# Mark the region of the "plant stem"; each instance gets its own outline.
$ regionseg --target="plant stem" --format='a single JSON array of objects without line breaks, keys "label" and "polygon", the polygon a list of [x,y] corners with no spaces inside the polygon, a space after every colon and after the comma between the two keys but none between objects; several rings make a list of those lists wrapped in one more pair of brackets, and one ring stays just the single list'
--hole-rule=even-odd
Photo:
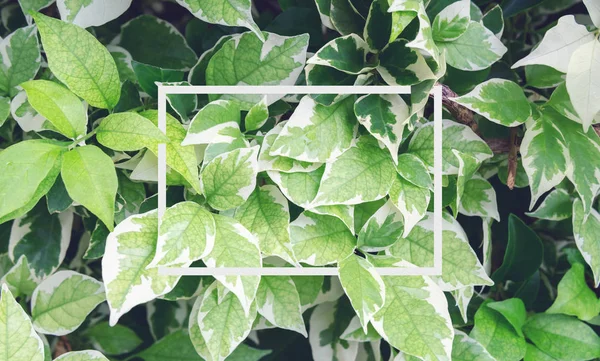
[{"label": "plant stem", "polygon": [[76,147],[78,144],[87,140],[94,136],[96,133],[96,129],[93,130],[87,134],[82,138],[77,139],[71,143],[68,147],[69,151],[70,150]]}]

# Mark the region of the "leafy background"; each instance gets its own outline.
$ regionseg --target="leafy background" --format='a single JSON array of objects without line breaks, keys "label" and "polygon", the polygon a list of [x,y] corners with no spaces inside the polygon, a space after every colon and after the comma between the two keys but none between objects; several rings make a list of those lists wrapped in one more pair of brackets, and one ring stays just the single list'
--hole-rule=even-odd
[{"label": "leafy background", "polygon": [[[180,0],[176,1],[71,0],[0,0],[0,268],[3,286],[0,304],[0,360],[420,360],[592,360],[600,358],[598,283],[600,279],[600,218],[596,196],[600,188],[600,143],[597,132],[600,86],[600,4],[595,0],[502,1],[404,0]],[[411,85],[412,96],[288,96],[281,98],[169,95],[166,135],[158,129],[157,83],[185,85]],[[444,119],[443,204],[445,209],[442,276],[380,277],[373,266],[411,267],[432,265],[432,105],[427,96],[435,84],[443,88]],[[158,275],[157,266],[202,267],[266,267],[299,265],[339,267],[340,277],[174,277]],[[161,229],[157,232],[156,157],[159,143],[167,143],[168,208]]]}]

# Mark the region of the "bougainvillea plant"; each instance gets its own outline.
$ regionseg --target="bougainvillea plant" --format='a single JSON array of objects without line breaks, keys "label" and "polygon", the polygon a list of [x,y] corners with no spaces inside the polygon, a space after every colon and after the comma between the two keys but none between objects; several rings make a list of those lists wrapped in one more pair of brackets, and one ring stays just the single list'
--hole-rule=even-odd
[{"label": "bougainvillea plant", "polygon": [[[600,191],[600,77],[600,2],[596,0],[207,0],[0,0],[0,361],[192,360],[441,361],[578,361],[600,359],[600,210],[596,197]],[[158,85],[410,85],[411,94],[245,96],[169,94],[165,132],[158,130]],[[433,108],[429,94],[436,85],[443,89],[442,234],[442,274],[429,276],[380,276],[375,267],[431,267],[433,263]],[[159,267],[274,267],[336,267],[340,276],[175,276],[159,273]],[[159,227],[157,206],[158,148],[166,143],[167,207]]]}]

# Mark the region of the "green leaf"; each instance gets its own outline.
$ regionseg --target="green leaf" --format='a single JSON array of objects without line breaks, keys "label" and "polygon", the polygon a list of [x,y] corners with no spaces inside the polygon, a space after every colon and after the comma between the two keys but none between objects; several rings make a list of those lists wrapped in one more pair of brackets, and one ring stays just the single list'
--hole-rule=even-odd
[{"label": "green leaf", "polygon": [[377,332],[394,347],[405,353],[424,359],[439,360],[450,359],[454,331],[450,319],[447,308],[447,303],[443,293],[430,278],[422,276],[405,276],[401,277],[383,277],[386,291],[384,305],[374,316],[372,323]]},{"label": "green leaf", "polygon": [[289,207],[286,199],[276,186],[270,185],[261,186],[256,188],[245,203],[235,210],[234,217],[237,220],[253,234],[259,241],[261,251],[264,255],[273,256],[278,256],[292,264],[297,264],[292,249],[289,233]]},{"label": "green leaf", "polygon": [[[474,157],[480,162],[492,157],[493,154],[488,145],[467,126],[448,120],[443,120],[442,159],[442,170],[443,174],[457,174],[458,170],[459,162],[458,158],[454,155],[453,150],[457,150],[463,153],[468,154]],[[434,147],[433,138],[433,122],[429,122],[417,129],[409,143],[408,152],[418,156],[426,165],[430,170],[433,169],[434,160],[433,151]]]},{"label": "green leaf", "polygon": [[99,352],[94,350],[85,350],[83,351],[74,351],[65,353],[55,359],[54,361],[110,361],[106,357]]},{"label": "green leaf", "polygon": [[343,221],[346,226],[353,232],[354,230],[354,206],[342,205],[332,205],[328,206],[321,206],[310,209],[310,211],[317,214],[334,216]]},{"label": "green leaf", "polygon": [[144,148],[157,149],[159,143],[166,143],[168,139],[151,120],[139,114],[130,112],[112,114],[103,119],[96,130],[96,135],[98,142],[106,147],[119,151],[135,151]]},{"label": "green leaf", "polygon": [[585,26],[577,23],[573,15],[565,15],[559,19],[557,25],[548,30],[539,44],[531,53],[524,58],[516,62],[512,67],[513,69],[522,66],[535,64],[549,66],[563,73],[567,73],[570,60],[574,52],[582,45],[593,41],[593,35],[587,30]]},{"label": "green leaf", "polygon": [[502,315],[512,326],[517,333],[523,337],[522,328],[526,321],[527,315],[524,303],[520,299],[516,298],[511,298],[503,301],[497,302],[491,302],[486,304],[486,306],[496,311]]},{"label": "green leaf", "polygon": [[322,163],[314,163],[297,160],[283,156],[274,156],[270,154],[273,145],[284,127],[287,123],[287,121],[282,121],[278,123],[264,136],[260,152],[258,157],[259,165],[258,163],[259,171],[272,170],[289,173],[300,172],[311,172],[321,167]]},{"label": "green leaf", "polygon": [[34,78],[40,67],[41,61],[40,49],[37,36],[37,31],[35,26],[29,26],[18,29],[0,41],[0,95],[4,95],[12,97],[18,93],[17,86],[24,82]]},{"label": "green leaf", "polygon": [[320,168],[310,172],[303,172],[289,173],[273,171],[267,171],[269,177],[279,188],[284,195],[293,203],[304,208],[308,208],[318,192],[319,186],[325,167],[321,166]]},{"label": "green leaf", "polygon": [[496,78],[487,81],[478,85],[469,93],[456,98],[452,98],[452,100],[465,107],[477,113],[495,123],[508,127],[515,127],[527,121],[531,116],[531,107],[520,86],[512,81]]},{"label": "green leaf", "polygon": [[152,261],[148,267],[168,266],[196,261],[206,256],[212,251],[212,247],[215,241],[215,222],[211,213],[204,207],[196,203],[187,201],[189,202],[181,202],[167,209],[162,217],[160,227],[155,255]]},{"label": "green leaf", "polygon": [[110,355],[118,355],[128,353],[134,350],[143,343],[134,331],[125,326],[118,324],[112,327],[110,326],[108,322],[102,322],[94,325],[87,330],[86,334],[90,339],[95,348],[104,353]]},{"label": "green leaf", "polygon": [[[158,268],[147,268],[154,256],[158,235],[158,221],[157,210],[144,213],[132,215],[116,226],[114,231],[110,233],[106,241],[105,255],[102,259],[102,277],[105,285],[108,304],[110,308],[110,322],[111,326],[115,325],[120,317],[136,305],[145,303],[169,292],[174,288],[180,276],[163,276],[158,274]],[[190,263],[178,266],[189,266]]]},{"label": "green leaf", "polygon": [[1,97],[0,95],[0,127],[4,124],[8,117],[11,113],[10,109],[11,99],[7,97]]},{"label": "green leaf", "polygon": [[570,61],[566,79],[566,86],[573,106],[582,121],[584,131],[587,131],[592,123],[598,123],[594,120],[600,111],[600,104],[592,94],[597,94],[600,90],[600,72],[597,65],[600,60],[600,42],[596,39],[582,45],[574,52]]},{"label": "green leaf", "polygon": [[13,295],[18,297],[22,295],[31,296],[36,287],[40,283],[40,279],[36,277],[34,269],[30,267],[29,263],[25,256],[20,256],[17,262],[5,273],[0,281],[0,284],[6,284]]},{"label": "green leaf", "polygon": [[502,58],[502,57],[508,50],[499,39],[489,30],[479,23],[471,21],[465,33],[461,35],[458,39],[448,42],[440,42],[437,44],[442,51],[446,50],[446,60],[448,64],[457,69],[468,71],[473,71],[485,69],[489,67],[494,63]]},{"label": "green leaf", "polygon": [[343,333],[340,337],[342,339],[348,341],[366,342],[369,341],[380,341],[381,337],[371,324],[367,324],[367,331],[365,332],[358,316],[355,316],[350,323]]},{"label": "green leaf", "polygon": [[424,162],[418,157],[410,153],[403,153],[398,156],[398,162],[397,171],[400,176],[411,183],[419,187],[428,189],[432,187],[432,178]]},{"label": "green leaf", "polygon": [[460,204],[458,210],[460,213],[468,216],[477,216],[481,217],[492,218],[499,221],[500,219],[496,197],[496,193],[490,182],[478,175],[474,175],[471,179],[467,180],[464,186],[463,193],[460,198]]},{"label": "green leaf", "polygon": [[525,335],[543,352],[559,360],[587,360],[600,357],[600,337],[596,334],[594,330],[584,323],[572,317],[558,314],[536,314],[530,318],[523,328]]},{"label": "green leaf", "polygon": [[384,197],[390,189],[396,173],[392,158],[386,149],[382,149],[377,140],[369,136],[363,136],[353,142],[350,148],[336,159],[333,163],[327,163],[318,193],[313,203],[313,207],[322,205],[343,204],[351,205],[376,200]]},{"label": "green leaf", "polygon": [[59,336],[68,334],[76,330],[85,320],[98,304],[104,302],[106,298],[103,284],[91,277],[72,271],[59,271],[43,281],[36,289],[32,296],[31,309],[34,328],[41,333]]},{"label": "green leaf", "polygon": [[335,217],[324,215],[320,215],[305,211],[295,220],[290,225],[290,237],[293,247],[294,253],[298,261],[311,265],[318,266],[333,264],[338,262],[344,259],[353,252],[356,244],[356,239],[343,222],[339,219]]},{"label": "green leaf", "polygon": [[258,163],[257,158],[259,149],[258,145],[251,148],[240,148],[220,155],[216,157],[207,164],[202,171],[200,180],[202,192],[210,206],[218,210],[225,210],[237,207],[247,201],[256,185],[256,179],[258,171]]},{"label": "green leaf", "polygon": [[587,217],[586,216],[581,200],[576,199],[573,204],[573,231],[576,244],[586,262],[591,268],[594,275],[594,283],[597,287],[600,283],[600,214],[593,209]]},{"label": "green leaf", "polygon": [[573,200],[566,190],[557,188],[553,190],[547,195],[539,206],[535,211],[526,213],[528,216],[553,221],[558,221],[571,218],[572,214],[572,208]]},{"label": "green leaf", "polygon": [[404,228],[403,217],[399,209],[395,207],[391,201],[388,201],[371,216],[359,232],[358,237],[358,247],[362,250],[369,252],[383,250],[395,243],[403,234]]},{"label": "green leaf", "polygon": [[57,177],[56,181],[52,187],[48,192],[46,196],[46,201],[49,214],[62,212],[66,210],[73,205],[73,200],[69,196],[63,181],[61,177]]},{"label": "green leaf", "polygon": [[309,320],[309,339],[313,360],[356,360],[358,349],[358,342],[351,342],[341,339],[343,332],[348,326],[355,314],[350,304],[347,300],[341,299],[334,302],[325,302],[318,305],[314,308]]},{"label": "green leaf", "polygon": [[534,345],[528,343],[527,345],[527,349],[526,354],[524,358],[524,361],[556,361],[558,360],[545,353],[535,346],[532,346]]},{"label": "green leaf", "polygon": [[382,279],[368,260],[353,254],[352,254],[345,259],[339,262],[339,278],[346,294],[350,300],[361,322],[364,332],[367,332],[367,325],[372,321],[375,314],[383,307],[386,293],[386,290]]},{"label": "green leaf", "polygon": [[99,220],[98,220],[92,232],[91,233],[90,244],[83,257],[85,259],[96,259],[101,258],[104,254],[105,245],[107,236],[110,232],[106,226]]},{"label": "green leaf", "polygon": [[317,103],[310,96],[304,96],[298,106],[279,134],[272,145],[270,153],[271,156],[282,156],[308,162],[331,162],[337,158],[352,145],[352,141],[357,131],[358,126],[354,113],[352,96],[329,106],[325,106]]},{"label": "green leaf", "polygon": [[432,25],[432,31],[433,39],[437,42],[446,42],[455,40],[462,36],[466,31],[471,20],[470,13],[470,0],[462,0],[460,1],[454,2],[446,7],[436,15]]},{"label": "green leaf", "polygon": [[256,305],[259,313],[276,327],[295,331],[307,337],[306,328],[302,316],[300,298],[298,291],[292,279],[288,276],[264,276],[261,279],[256,296]]},{"label": "green leaf", "polygon": [[336,38],[325,45],[306,62],[309,64],[313,64],[332,67],[343,72],[350,74],[359,74],[367,72],[373,69],[373,65],[367,62],[367,56],[370,50],[368,44],[356,34],[349,34],[349,35]]},{"label": "green leaf", "polygon": [[398,24],[393,13],[392,15],[387,11],[389,7],[388,1],[384,0],[376,0],[371,3],[367,19],[366,20],[366,24],[363,31],[363,37],[371,48],[375,50],[382,50],[392,39],[392,27]]},{"label": "green leaf", "polygon": [[495,281],[510,280],[517,282],[527,280],[532,274],[536,272],[542,263],[543,251],[543,246],[541,240],[533,230],[526,225],[523,221],[513,214],[510,214],[508,224],[508,244],[502,266],[495,271],[492,277]]},{"label": "green leaf", "polygon": [[172,333],[166,336],[150,346],[150,347],[135,355],[136,357],[141,358],[145,361],[163,361],[170,358],[173,358],[173,355],[177,355],[177,359],[183,361],[202,361],[202,359],[196,352],[190,340],[190,336],[185,331],[181,330]]},{"label": "green leaf", "polygon": [[118,102],[120,95],[120,82],[118,72],[114,60],[106,48],[92,35],[81,28],[41,14],[37,13],[32,15],[40,32],[49,67],[53,74],[73,92],[95,107],[112,109]]},{"label": "green leaf", "polygon": [[83,147],[78,147],[64,154],[62,163],[61,176],[63,180],[70,197],[75,201],[79,203],[96,215],[102,220],[109,230],[113,230],[115,201],[118,185],[117,175],[112,161],[110,157],[97,147],[92,145],[88,145]]},{"label": "green leaf", "polygon": [[559,283],[557,289],[557,296],[552,305],[546,312],[549,313],[560,313],[575,316],[584,321],[588,321],[600,314],[600,303],[594,292],[588,286],[585,279],[585,269],[583,265],[579,263],[574,263],[571,268],[564,276]]},{"label": "green leaf", "polygon": [[28,316],[18,303],[16,302],[7,285],[3,283],[0,304],[0,335],[4,341],[0,345],[0,360],[5,361],[12,361],[16,360],[21,361],[44,361],[44,347],[42,341],[33,328],[30,320]]},{"label": "green leaf", "polygon": [[225,1],[215,0],[177,0],[178,3],[188,9],[193,15],[202,20],[210,23],[231,26],[241,26],[252,30],[261,41],[266,41],[263,34],[252,18],[251,9],[251,0],[229,0]]},{"label": "green leaf", "polygon": [[228,133],[224,132],[227,128],[233,127],[239,130],[240,116],[240,111],[238,106],[232,101],[221,100],[217,100],[208,104],[198,111],[193,118],[187,131],[187,134],[182,144],[184,145],[197,144],[208,144],[216,142],[221,142],[232,141],[227,137]]},{"label": "green leaf", "polygon": [[291,276],[299,295],[300,302],[303,310],[307,308],[312,305],[312,303],[316,301],[319,294],[321,292],[324,281],[324,276]]},{"label": "green leaf", "polygon": [[[170,106],[177,114],[183,123],[188,123],[190,119],[188,115],[195,111],[198,105],[198,95],[194,94],[167,94],[166,97],[168,102]],[[162,83],[162,85],[186,86],[190,86],[189,82],[183,81],[185,82],[166,83]]]},{"label": "green leaf", "polygon": [[330,17],[333,28],[343,35],[348,35],[352,33],[361,33],[361,31],[364,27],[365,22],[363,16],[358,14],[350,0],[329,0],[330,4]]},{"label": "green leaf", "polygon": [[461,153],[460,151],[454,150],[453,151],[459,162],[459,168],[457,177],[456,182],[456,196],[454,204],[451,204],[452,208],[456,214],[457,211],[461,202],[461,198],[464,192],[466,182],[471,179],[479,167],[481,163],[474,157],[468,154]]},{"label": "green leaf", "polygon": [[57,214],[48,214],[46,207],[40,202],[38,205],[21,218],[16,219],[12,224],[8,248],[8,252],[12,261],[16,263],[21,256],[25,256],[38,279],[42,279],[52,274],[60,265],[64,259],[70,242],[73,222],[73,211],[68,211]]},{"label": "green leaf", "polygon": [[267,97],[263,97],[263,99],[250,108],[244,120],[246,130],[251,131],[260,129],[267,121],[269,117],[269,112],[268,108]]},{"label": "green leaf", "polygon": [[399,95],[378,95],[372,94],[363,96],[356,101],[354,105],[354,111],[358,120],[375,138],[383,143],[388,148],[395,163],[398,163],[398,149],[403,139],[402,135],[409,116],[409,107]]},{"label": "green leaf", "polygon": [[496,5],[486,12],[481,20],[482,25],[483,25],[490,30],[500,39],[502,35],[504,30],[504,16],[502,8],[500,5]]},{"label": "green leaf", "polygon": [[516,332],[514,328],[504,316],[490,308],[484,303],[478,310],[475,316],[475,325],[469,336],[479,342],[496,360],[517,361],[521,360],[525,356],[526,350],[526,343],[524,338]]},{"label": "green leaf", "polygon": [[[292,37],[286,37],[271,33],[264,33],[266,39],[264,43],[253,33],[244,33],[233,37],[224,44],[222,48],[213,55],[206,70],[206,85],[294,85],[304,66],[309,35],[305,34]],[[247,110],[263,98],[259,96],[246,96],[237,98]],[[269,97],[269,104],[278,99]]]},{"label": "green leaf", "polygon": [[[246,267],[258,268],[262,266],[262,262],[258,241],[255,236],[240,223],[232,218],[220,215],[214,215],[216,230],[214,248],[203,260],[207,267],[229,267],[248,268]],[[260,281],[260,276],[223,276],[219,275],[214,277],[235,295],[239,299],[244,310],[247,314],[252,306]]]},{"label": "green leaf", "polygon": [[[125,49],[119,46],[115,45],[108,45],[107,48],[114,60],[118,71],[121,82],[124,83],[128,81],[131,83],[136,83],[136,76],[133,69],[132,58],[130,53]],[[120,101],[121,103],[123,98],[124,92],[126,96],[127,94],[123,91],[124,87],[122,87]],[[118,106],[114,109],[117,111],[122,111],[116,109],[120,108]],[[132,108],[126,108],[125,111]]]},{"label": "green leaf", "polygon": [[[198,179],[198,162],[194,147],[181,145],[186,135],[186,130],[180,122],[169,114],[166,115],[166,133],[168,140],[166,147],[166,163],[170,168],[180,174],[197,193],[200,193],[200,187]],[[147,110],[139,114],[148,119],[158,128],[158,111],[154,110]],[[153,144],[149,148],[156,156],[158,154],[157,144]]]},{"label": "green leaf", "polygon": [[527,81],[527,85],[534,87],[543,89],[546,88],[553,88],[560,86],[564,89],[564,93],[568,95],[566,92],[566,86],[564,83],[566,78],[565,74],[560,72],[554,68],[544,65],[537,65],[525,65],[525,73]]},{"label": "green leaf", "polygon": [[0,197],[3,201],[0,205],[0,223],[22,216],[33,208],[39,200],[49,191],[60,171],[61,157],[64,150],[63,146],[59,143],[43,140],[27,140],[15,144],[0,152],[0,167],[3,171],[0,175]]},{"label": "green leaf", "polygon": [[495,361],[496,359],[490,355],[486,349],[477,341],[461,331],[455,330],[455,334],[453,342],[452,355],[452,361]]},{"label": "green leaf", "polygon": [[377,67],[377,71],[388,85],[414,85],[428,79],[434,79],[435,77],[429,66],[420,52],[410,47],[410,43],[404,39],[398,39],[385,47],[379,55],[379,64]]},{"label": "green leaf", "polygon": [[142,90],[149,94],[152,97],[156,99],[158,96],[158,87],[157,83],[168,83],[181,82],[184,78],[184,72],[179,70],[165,69],[149,65],[134,61],[132,61],[132,67],[136,78]]},{"label": "green leaf", "polygon": [[[437,281],[441,288],[446,291],[455,290],[470,285],[492,285],[493,283],[487,275],[484,269],[470,245],[463,229],[457,221],[446,215],[443,220],[442,227],[442,274]],[[433,267],[434,246],[433,215],[429,212],[425,218],[414,227],[408,236],[399,240],[389,249],[388,254],[420,267]]]},{"label": "green leaf", "polygon": [[218,361],[225,360],[234,350],[248,335],[251,330],[254,319],[256,315],[256,306],[253,302],[251,309],[246,311],[236,297],[232,292],[228,292],[223,295],[219,296],[218,285],[215,281],[207,290],[198,311],[198,323],[200,327],[200,332],[205,341],[209,353],[213,360]]},{"label": "green leaf", "polygon": [[130,0],[123,1],[107,0],[90,0],[86,1],[74,0],[57,0],[57,6],[63,21],[70,22],[83,28],[94,26],[99,26],[117,18],[127,10],[131,4]]},{"label": "green leaf", "polygon": [[[181,70],[189,70],[197,62],[197,57],[193,50],[189,47],[185,39],[173,25],[165,21],[150,15],[141,15],[129,21],[122,26],[119,42],[118,44],[127,50],[135,61],[146,64],[166,69]],[[151,33],[153,36],[146,36]]]}]

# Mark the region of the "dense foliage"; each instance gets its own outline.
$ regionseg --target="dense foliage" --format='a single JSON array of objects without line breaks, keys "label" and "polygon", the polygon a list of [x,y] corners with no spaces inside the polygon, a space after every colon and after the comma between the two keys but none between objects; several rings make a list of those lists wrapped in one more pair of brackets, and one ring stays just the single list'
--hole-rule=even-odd
[{"label": "dense foliage", "polygon": [[[472,0],[172,0],[0,0],[0,361],[191,360],[385,360],[572,361],[600,359],[600,210],[596,197],[600,191],[600,103],[600,2],[596,0]],[[322,94],[275,96],[169,95],[165,133],[158,128],[157,96],[159,83],[182,85],[411,85],[411,95],[350,95]],[[434,254],[433,179],[433,105],[429,95],[435,86],[442,87],[444,109],[442,179],[443,226],[442,275],[427,276],[381,276],[374,267],[432,267]],[[337,267],[340,276],[170,276],[158,272],[163,267]],[[158,148],[166,142],[167,209],[158,228],[157,196]]]}]

